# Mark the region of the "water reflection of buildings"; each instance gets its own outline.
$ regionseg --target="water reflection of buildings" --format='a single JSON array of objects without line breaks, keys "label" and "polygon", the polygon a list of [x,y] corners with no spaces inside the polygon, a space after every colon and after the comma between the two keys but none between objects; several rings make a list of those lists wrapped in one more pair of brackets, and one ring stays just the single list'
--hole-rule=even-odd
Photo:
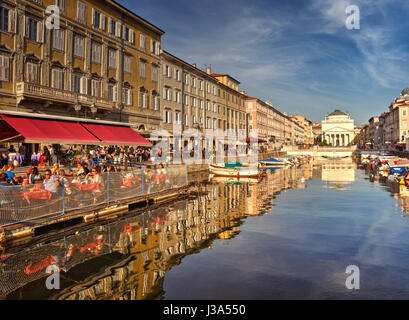
[{"label": "water reflection of buildings", "polygon": [[350,184],[350,183],[355,181],[355,164],[349,159],[341,161],[326,161],[321,164],[321,179],[329,183],[332,188],[339,190],[344,190],[346,185]]},{"label": "water reflection of buildings", "polygon": [[258,183],[249,185],[246,200],[246,211],[247,215],[251,216],[270,213],[273,205],[274,197],[283,190],[292,189],[302,189],[306,187],[305,181],[312,179],[312,166],[308,165],[298,169],[278,170],[266,170],[266,176]]},{"label": "water reflection of buildings", "polygon": [[[305,187],[300,178],[311,179],[312,169],[302,170],[281,170],[269,173],[259,184],[243,183],[224,183],[210,184],[203,186],[199,196],[190,200],[182,200],[167,207],[150,211],[144,214],[83,231],[62,239],[42,243],[18,253],[0,255],[0,295],[12,299],[41,297],[52,299],[123,299],[127,300],[158,299],[163,297],[163,283],[166,272],[176,265],[180,264],[184,257],[210,247],[215,239],[231,239],[240,231],[240,227],[245,216],[257,214],[272,205],[273,196],[284,189]],[[54,261],[62,270],[62,290],[57,293],[47,290],[44,285],[46,267]]]}]

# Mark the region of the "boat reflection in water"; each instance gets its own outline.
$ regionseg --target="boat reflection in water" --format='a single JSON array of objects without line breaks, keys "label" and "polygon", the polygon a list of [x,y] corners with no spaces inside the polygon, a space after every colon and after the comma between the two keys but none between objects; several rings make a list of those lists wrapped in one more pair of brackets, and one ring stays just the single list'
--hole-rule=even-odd
[{"label": "boat reflection in water", "polygon": [[350,158],[343,160],[331,160],[318,163],[321,168],[321,179],[327,182],[326,188],[342,191],[346,190],[350,190],[349,185],[355,181],[355,172],[356,166]]},{"label": "boat reflection in water", "polygon": [[[312,178],[312,166],[299,169],[279,170],[267,170],[265,176],[260,179],[244,179],[238,180],[214,178],[207,184],[201,185],[197,197],[176,202],[169,206],[147,212],[141,215],[102,225],[86,230],[82,230],[60,239],[40,243],[21,251],[15,252],[11,249],[4,250],[0,258],[0,297],[8,299],[150,299],[160,299],[164,297],[163,285],[165,274],[174,266],[179,265],[185,256],[199,252],[212,246],[213,241],[220,239],[231,239],[240,232],[240,226],[246,217],[269,213],[273,204],[273,198],[281,191],[293,188],[305,188],[305,181]],[[47,290],[45,284],[47,276],[46,269],[50,264],[56,264],[61,270],[61,290]]]}]

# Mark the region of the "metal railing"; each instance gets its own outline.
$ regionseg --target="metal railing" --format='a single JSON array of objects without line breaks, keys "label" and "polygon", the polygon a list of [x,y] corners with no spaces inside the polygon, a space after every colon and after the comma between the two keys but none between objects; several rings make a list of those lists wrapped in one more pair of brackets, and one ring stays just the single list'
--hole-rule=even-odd
[{"label": "metal railing", "polygon": [[68,177],[60,180],[60,185],[53,190],[45,190],[43,184],[31,185],[6,186],[0,187],[0,226],[4,226],[24,222],[39,222],[65,215],[68,211],[81,209],[85,210],[115,201],[129,199],[143,195],[147,195],[186,186],[188,182],[187,175],[188,175],[187,166],[181,165],[161,168],[153,166],[140,166],[126,171],[106,173],[97,176],[77,177]]}]

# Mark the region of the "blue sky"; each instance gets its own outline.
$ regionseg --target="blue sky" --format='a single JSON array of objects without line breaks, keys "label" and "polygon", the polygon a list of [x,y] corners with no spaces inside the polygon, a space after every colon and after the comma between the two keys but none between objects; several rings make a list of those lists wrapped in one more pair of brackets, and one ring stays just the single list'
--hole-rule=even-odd
[{"label": "blue sky", "polygon": [[[350,113],[358,125],[367,122],[371,116],[381,114],[409,83],[409,1],[397,0],[304,0],[277,1],[256,0],[116,0],[120,3],[165,31],[162,43],[164,49],[190,63],[196,63],[201,70],[211,65],[213,73],[227,73],[240,81],[242,89],[252,96],[271,101],[280,111],[292,114],[301,114],[314,121],[321,121],[327,114],[337,108]],[[357,5],[360,10],[360,30],[348,30],[345,25],[346,15],[345,10],[348,5]]]}]

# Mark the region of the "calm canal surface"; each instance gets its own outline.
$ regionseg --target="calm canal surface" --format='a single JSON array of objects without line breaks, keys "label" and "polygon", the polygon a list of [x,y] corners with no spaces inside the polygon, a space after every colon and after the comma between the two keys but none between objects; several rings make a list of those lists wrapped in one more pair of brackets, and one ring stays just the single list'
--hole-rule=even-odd
[{"label": "calm canal surface", "polygon": [[[200,195],[193,199],[186,199],[141,215],[81,231],[76,234],[38,244],[21,252],[4,252],[0,257],[0,297],[6,299],[256,299],[407,299],[409,295],[409,223],[405,213],[409,211],[409,190],[381,177],[370,178],[365,171],[357,169],[351,161],[318,163],[298,169],[268,171],[261,181],[243,181],[236,183],[227,179],[218,179],[200,187]],[[45,286],[45,268],[52,260],[62,268],[60,290],[48,291]],[[360,290],[347,290],[345,283],[348,276],[345,272],[348,265],[357,265],[360,269]]]}]

